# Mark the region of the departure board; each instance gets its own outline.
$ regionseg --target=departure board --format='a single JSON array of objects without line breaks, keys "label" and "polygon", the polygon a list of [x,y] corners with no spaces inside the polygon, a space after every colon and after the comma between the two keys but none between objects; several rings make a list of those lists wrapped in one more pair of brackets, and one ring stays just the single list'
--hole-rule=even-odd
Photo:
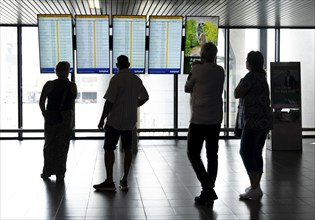
[{"label": "departure board", "polygon": [[150,16],[149,41],[149,63],[148,74],[180,74],[181,58],[182,32],[183,19],[181,16]]},{"label": "departure board", "polygon": [[55,73],[55,66],[61,61],[68,61],[70,64],[70,72],[73,72],[73,40],[72,15],[38,15],[38,25],[39,41],[40,63],[40,73]]},{"label": "departure board", "polygon": [[113,72],[116,73],[118,72],[118,68],[116,67],[117,57],[121,55],[125,55],[129,58],[130,66],[130,71],[133,73],[140,74],[145,73],[145,48],[146,26],[146,16],[113,16],[112,30],[113,34]]},{"label": "departure board", "polygon": [[76,38],[77,60],[77,73],[80,74],[89,73],[93,73],[102,74],[110,72],[109,59],[109,16],[103,15],[76,15]]}]

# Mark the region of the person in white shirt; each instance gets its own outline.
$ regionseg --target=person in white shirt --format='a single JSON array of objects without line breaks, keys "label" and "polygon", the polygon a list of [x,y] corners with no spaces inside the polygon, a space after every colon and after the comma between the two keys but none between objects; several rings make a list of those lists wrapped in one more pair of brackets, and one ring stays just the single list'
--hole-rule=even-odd
[{"label": "person in white shirt", "polygon": [[[215,63],[217,48],[212,42],[206,42],[201,49],[201,61],[196,62],[193,64],[191,73],[188,78],[185,85],[185,92],[191,94],[191,117],[188,134],[187,147],[187,154],[198,179],[200,181],[202,189],[200,196],[195,197],[195,202],[204,205],[210,205],[218,198],[214,190],[218,167],[218,142],[222,119],[223,117],[223,106],[222,95],[225,76],[223,68]],[[203,144],[204,140],[205,142],[208,165],[206,170],[200,156]]]},{"label": "person in white shirt", "polygon": [[[139,77],[129,71],[130,62],[127,56],[122,55],[117,58],[117,65],[119,72],[113,76],[110,81],[109,86],[104,97],[106,100],[98,127],[101,130],[105,129],[105,135],[104,148],[105,152],[104,156],[106,172],[107,177],[105,181],[99,184],[93,186],[96,190],[111,191],[115,191],[116,189],[113,177],[113,167],[115,159],[114,151],[118,142],[120,136],[123,150],[125,154],[124,159],[124,172],[120,182],[120,188],[123,190],[128,190],[127,179],[132,160],[132,152],[131,148],[132,144],[132,130],[136,127],[137,117],[137,108],[145,103],[149,98],[147,91]],[[105,126],[104,123],[105,118],[107,119]]]}]

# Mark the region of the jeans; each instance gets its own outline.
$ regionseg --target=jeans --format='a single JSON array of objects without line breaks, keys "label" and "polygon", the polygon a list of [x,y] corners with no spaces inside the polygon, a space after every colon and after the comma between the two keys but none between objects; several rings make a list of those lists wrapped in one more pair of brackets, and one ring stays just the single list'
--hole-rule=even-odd
[{"label": "jeans", "polygon": [[245,167],[248,173],[257,172],[263,173],[263,160],[262,153],[268,131],[264,130],[259,130],[243,129],[241,137],[240,146],[240,154],[242,158]]},{"label": "jeans", "polygon": [[[218,155],[217,157],[218,149],[218,141],[220,130],[221,124],[207,125],[199,125],[191,123],[189,127],[188,136],[188,147],[187,151],[188,157],[195,172],[199,181],[200,181],[203,190],[209,190],[214,188],[217,175],[218,165]],[[200,156],[204,140],[206,143],[207,169],[207,172]]]}]

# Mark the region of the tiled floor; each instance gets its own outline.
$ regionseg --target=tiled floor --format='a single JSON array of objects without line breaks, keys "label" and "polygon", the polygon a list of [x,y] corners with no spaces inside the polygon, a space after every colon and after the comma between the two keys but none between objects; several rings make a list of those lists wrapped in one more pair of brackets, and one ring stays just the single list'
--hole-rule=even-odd
[{"label": "tiled floor", "polygon": [[[304,139],[303,144],[303,152],[286,152],[264,151],[265,163],[265,173],[262,179],[262,188],[265,194],[260,201],[240,201],[238,196],[249,184],[245,170],[238,152],[239,140],[220,140],[219,161],[219,171],[215,190],[219,197],[212,207],[203,207],[194,204],[194,197],[200,192],[200,186],[191,167],[186,155],[186,141],[160,140],[140,140],[138,153],[134,157],[129,180],[130,190],[126,192],[119,191],[113,192],[95,192],[92,185],[104,180],[104,173],[102,141],[96,140],[76,140],[71,143],[68,160],[68,169],[64,184],[56,184],[54,177],[48,182],[44,182],[39,176],[41,172],[43,162],[42,153],[43,140],[5,141],[0,141],[1,171],[0,191],[1,195],[0,219],[34,219],[105,220],[114,220],[129,219],[138,220],[211,219],[234,219],[299,220],[303,219],[314,220],[315,207],[314,203],[315,193],[314,164],[315,150],[314,139]],[[122,152],[116,151],[115,176],[117,186],[121,173]]]}]

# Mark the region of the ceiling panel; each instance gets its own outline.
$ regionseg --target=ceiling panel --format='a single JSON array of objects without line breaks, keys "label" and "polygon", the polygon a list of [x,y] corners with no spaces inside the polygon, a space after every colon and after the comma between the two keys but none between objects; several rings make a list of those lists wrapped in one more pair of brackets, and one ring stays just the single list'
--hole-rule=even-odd
[{"label": "ceiling panel", "polygon": [[37,14],[63,14],[82,15],[134,15],[146,15],[149,20],[149,15],[190,16],[220,16],[219,25],[222,27],[306,27],[315,28],[315,0],[100,0],[100,9],[89,9],[88,0],[0,0],[0,25],[37,25]]}]

